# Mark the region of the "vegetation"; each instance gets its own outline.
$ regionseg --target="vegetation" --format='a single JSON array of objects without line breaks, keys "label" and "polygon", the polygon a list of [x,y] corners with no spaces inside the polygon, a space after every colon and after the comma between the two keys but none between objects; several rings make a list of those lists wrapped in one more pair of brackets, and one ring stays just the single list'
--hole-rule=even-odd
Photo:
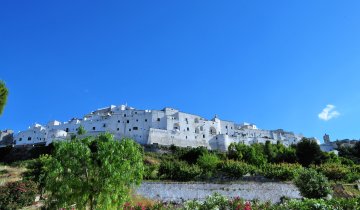
[{"label": "vegetation", "polygon": [[218,209],[241,210],[245,210],[249,209],[254,210],[318,210],[332,210],[337,209],[352,210],[360,208],[360,198],[344,199],[333,199],[329,200],[317,199],[290,200],[285,200],[278,204],[272,204],[268,202],[250,201],[245,201],[244,199],[238,198],[228,199],[216,193],[208,197],[204,202],[194,201],[190,201],[186,202],[183,209],[186,210],[201,210]]},{"label": "vegetation", "polygon": [[302,168],[301,165],[297,164],[281,163],[279,164],[268,164],[262,167],[261,170],[261,174],[266,177],[271,179],[275,179],[283,181],[290,181],[295,179]]},{"label": "vegetation", "polygon": [[6,87],[4,82],[2,81],[0,81],[0,115],[2,115],[3,111],[7,101],[8,93],[8,89]]},{"label": "vegetation", "polygon": [[19,209],[25,206],[31,205],[35,200],[35,196],[37,193],[37,187],[35,182],[29,181],[18,181],[14,182],[10,182],[3,186],[0,186],[0,209],[3,210],[8,210]]},{"label": "vegetation", "polygon": [[320,149],[320,147],[317,143],[316,141],[309,139],[303,138],[296,146],[296,154],[298,162],[302,165],[306,167],[307,167],[311,164],[318,164],[321,162],[322,154],[323,154]]},{"label": "vegetation", "polygon": [[117,209],[125,203],[129,198],[129,194],[131,187],[139,184],[142,179],[143,169],[143,158],[142,151],[137,143],[126,138],[121,141],[114,141],[110,134],[104,134],[94,139],[86,138],[81,140],[77,139],[69,142],[56,142],[55,149],[51,157],[43,160],[44,168],[46,173],[45,188],[49,193],[48,204],[51,209],[60,208],[68,208],[76,203],[76,209],[84,209],[88,207],[90,209]]},{"label": "vegetation", "polygon": [[295,180],[295,184],[298,188],[300,191],[301,195],[307,198],[317,198],[315,199],[323,198],[330,194],[331,190],[330,185],[327,178],[322,174],[312,169],[308,169],[300,172],[298,177]]},{"label": "vegetation", "polygon": [[77,134],[80,136],[86,134],[86,132],[85,128],[81,125],[80,125],[77,131]]},{"label": "vegetation", "polygon": [[[195,148],[181,148],[173,146],[169,148],[161,148],[163,152],[143,152],[139,145],[128,139],[121,141],[114,141],[111,135],[107,134],[92,138],[79,139],[75,137],[72,141],[55,143],[48,155],[43,155],[33,160],[11,163],[16,167],[28,167],[23,176],[23,181],[36,183],[35,190],[46,198],[48,209],[67,208],[76,205],[76,209],[172,209],[179,208],[179,206],[141,200],[135,203],[130,201],[130,189],[140,182],[142,178],[150,180],[197,181],[231,181],[240,179],[245,176],[262,176],[272,180],[285,181],[293,181],[298,187],[303,196],[309,198],[302,201],[287,200],[279,204],[261,203],[254,201],[247,203],[239,198],[229,200],[219,195],[214,195],[204,202],[190,201],[185,204],[184,209],[209,209],[213,208],[226,209],[245,209],[246,205],[251,205],[251,209],[312,209],[317,205],[324,209],[340,208],[339,206],[356,209],[358,204],[356,199],[349,199],[347,204],[343,199],[321,200],[331,192],[329,180],[335,186],[334,182],[341,183],[353,183],[360,178],[360,167],[355,160],[347,157],[319,151],[310,139],[303,139],[300,145],[287,147],[280,143],[274,144],[267,142],[263,144],[246,145],[241,143],[231,144],[228,152],[210,151],[203,147]],[[0,168],[5,176],[12,171],[12,167],[7,166]],[[310,151],[315,151],[316,155],[302,156],[308,153],[301,150]],[[351,193],[346,197],[357,196],[359,191],[354,188],[355,193]],[[334,196],[341,196],[341,192],[334,189]],[[8,202],[9,198],[3,198],[4,202]]]}]

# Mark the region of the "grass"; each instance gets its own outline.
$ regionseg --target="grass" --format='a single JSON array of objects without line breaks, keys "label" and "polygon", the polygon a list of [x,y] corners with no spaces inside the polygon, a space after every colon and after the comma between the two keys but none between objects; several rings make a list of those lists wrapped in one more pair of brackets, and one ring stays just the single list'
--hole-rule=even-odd
[{"label": "grass", "polygon": [[9,182],[13,182],[16,181],[21,180],[21,175],[25,170],[26,172],[26,168],[20,167],[16,167],[0,165],[0,186],[2,186]]}]

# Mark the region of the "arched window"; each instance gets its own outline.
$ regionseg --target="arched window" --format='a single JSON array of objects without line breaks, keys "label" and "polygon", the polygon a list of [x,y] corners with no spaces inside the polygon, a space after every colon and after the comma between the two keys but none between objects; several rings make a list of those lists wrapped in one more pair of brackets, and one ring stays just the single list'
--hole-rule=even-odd
[{"label": "arched window", "polygon": [[199,128],[196,128],[195,131],[196,134],[199,134],[200,133]]},{"label": "arched window", "polygon": [[214,127],[210,127],[210,131],[209,129],[210,132],[208,132],[212,135],[216,135],[217,133],[215,128]]},{"label": "arched window", "polygon": [[180,126],[179,123],[174,123],[173,129],[176,130],[180,130]]}]

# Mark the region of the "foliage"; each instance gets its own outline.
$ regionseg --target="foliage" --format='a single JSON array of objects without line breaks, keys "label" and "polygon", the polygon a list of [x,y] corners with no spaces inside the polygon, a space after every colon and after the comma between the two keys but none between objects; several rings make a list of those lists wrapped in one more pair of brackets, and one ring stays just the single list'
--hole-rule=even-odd
[{"label": "foliage", "polygon": [[306,167],[307,167],[311,164],[319,164],[321,160],[322,154],[320,147],[317,143],[316,141],[310,139],[304,138],[297,144],[296,149],[296,154],[298,162],[302,165]]},{"label": "foliage", "polygon": [[143,178],[147,180],[154,180],[158,178],[158,175],[159,165],[144,165],[144,173]]},{"label": "foliage", "polygon": [[264,176],[271,179],[275,179],[283,181],[287,181],[294,180],[295,178],[298,174],[302,167],[298,164],[294,164],[282,163],[280,164],[268,164],[262,167],[261,172]]},{"label": "foliage", "polygon": [[319,166],[315,167],[315,169],[323,174],[330,180],[336,180],[334,181],[344,180],[348,174],[352,173],[351,172],[350,168],[346,166],[342,165],[338,163],[326,163]]},{"label": "foliage", "polygon": [[279,205],[277,209],[280,210],[287,210],[291,209],[298,210],[296,209],[303,210],[351,210],[360,209],[360,199],[358,198],[353,198],[349,199],[333,199],[329,200],[319,199],[311,199],[295,200],[291,200],[282,204]]},{"label": "foliage", "polygon": [[329,194],[331,193],[330,185],[327,178],[323,175],[315,170],[310,168],[311,169],[305,169],[300,172],[298,177],[295,180],[295,184],[299,189],[301,195],[307,198],[321,198],[325,197]]},{"label": "foliage", "polygon": [[160,164],[159,173],[159,177],[162,179],[166,179],[180,181],[186,181],[193,180],[200,176],[202,172],[202,170],[196,165],[189,165],[187,162],[183,161],[176,160],[174,161],[164,161]]},{"label": "foliage", "polygon": [[208,153],[208,152],[207,148],[203,147],[198,147],[196,148],[182,148],[177,150],[177,154],[179,157],[179,159],[185,161],[190,164],[195,164],[200,156],[201,156]]},{"label": "foliage", "polygon": [[228,158],[231,159],[247,162],[247,163],[255,165],[261,165],[265,164],[267,160],[266,159],[264,152],[264,146],[260,144],[244,145],[246,144],[240,143],[231,143],[228,148]]},{"label": "foliage", "polygon": [[26,164],[27,171],[25,171],[22,175],[23,179],[26,180],[30,180],[36,183],[37,183],[38,188],[38,192],[39,190],[41,198],[44,193],[45,188],[45,184],[46,174],[44,168],[44,163],[46,163],[50,158],[50,156],[48,155],[41,155],[40,158],[29,161],[27,165]]},{"label": "foliage", "polygon": [[3,210],[8,210],[19,209],[25,206],[31,205],[35,200],[35,198],[37,191],[37,187],[36,183],[26,180],[28,181],[20,181],[7,183],[5,186],[0,186],[0,209]]},{"label": "foliage", "polygon": [[197,163],[199,166],[201,168],[206,171],[210,171],[211,172],[215,170],[220,161],[217,155],[208,153],[207,153],[205,154],[204,154],[198,158]]},{"label": "foliage", "polygon": [[222,164],[221,165],[219,170],[231,177],[238,178],[240,178],[249,173],[254,173],[255,170],[254,167],[246,163],[232,160],[227,160],[229,161],[226,161]]},{"label": "foliage", "polygon": [[81,125],[80,125],[77,131],[77,135],[81,136],[82,135],[86,134],[86,132],[85,128]]},{"label": "foliage", "polygon": [[2,81],[0,81],[0,117],[2,114],[7,101],[8,93],[8,89],[6,87],[4,82]]},{"label": "foliage", "polygon": [[130,188],[141,183],[143,171],[143,156],[141,147],[130,139],[124,139],[120,141],[115,141],[110,134],[103,134],[94,139],[86,138],[85,139],[66,142],[56,142],[53,156],[44,163],[44,168],[47,172],[46,177],[46,190],[50,192],[49,197],[49,207],[54,209],[57,208],[67,208],[75,203],[77,209],[84,209],[88,207],[90,209],[118,209],[128,198]]}]

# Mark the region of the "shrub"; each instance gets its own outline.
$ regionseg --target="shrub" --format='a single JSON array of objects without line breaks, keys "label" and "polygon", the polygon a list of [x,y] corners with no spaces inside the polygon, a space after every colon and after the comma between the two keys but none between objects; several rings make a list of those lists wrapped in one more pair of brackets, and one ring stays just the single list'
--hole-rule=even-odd
[{"label": "shrub", "polygon": [[346,175],[347,175],[351,172],[349,168],[343,165],[336,163],[325,163],[327,164],[323,164],[317,167],[316,168],[317,171],[322,173],[323,174],[330,180],[334,180],[336,181],[345,179]]},{"label": "shrub", "polygon": [[295,179],[299,172],[302,167],[298,164],[292,164],[283,163],[279,164],[268,164],[262,167],[261,170],[262,175],[263,175],[268,178],[273,179],[277,179],[283,181],[289,181]]},{"label": "shrub", "polygon": [[279,210],[297,209],[302,210],[334,210],[352,210],[359,209],[360,207],[360,199],[358,198],[354,198],[346,199],[343,198],[339,199],[333,199],[329,200],[317,199],[311,199],[295,200],[291,200],[278,206],[276,209]]},{"label": "shrub", "polygon": [[16,182],[8,183],[4,186],[0,186],[0,209],[2,210],[6,210],[19,209],[25,206],[31,205],[35,200],[35,198],[37,191],[37,186],[35,182],[31,181],[18,181]]},{"label": "shrub", "polygon": [[303,138],[296,146],[296,155],[299,163],[304,166],[306,167],[310,165],[311,164],[316,164],[320,163],[323,154],[321,150],[320,151],[320,147],[317,143],[317,142],[311,139]]},{"label": "shrub", "polygon": [[209,154],[204,154],[198,158],[197,163],[203,170],[209,171],[213,171],[215,170],[217,166],[220,161],[217,155],[212,154],[208,153]]},{"label": "shrub", "polygon": [[229,160],[220,165],[220,171],[221,171],[232,177],[236,178],[240,178],[247,174],[248,173],[253,173],[255,169],[254,168],[254,167],[246,163],[232,160]]},{"label": "shrub", "polygon": [[295,185],[299,188],[301,195],[307,198],[321,198],[325,197],[331,192],[330,185],[327,178],[313,169],[305,169],[300,172],[298,177],[295,180]]},{"label": "shrub", "polygon": [[223,196],[218,193],[214,193],[213,195],[207,196],[205,201],[201,203],[202,202],[196,201],[194,200],[185,202],[184,206],[184,210],[204,210],[227,209],[229,202],[227,198]]},{"label": "shrub", "polygon": [[167,179],[181,181],[187,181],[192,180],[198,177],[202,172],[202,170],[196,165],[190,165],[184,161],[180,161],[174,160],[176,161],[164,161],[160,164],[159,173],[159,177],[163,179]]},{"label": "shrub", "polygon": [[208,153],[208,152],[207,148],[203,147],[199,147],[195,148],[184,148],[180,150],[177,151],[178,155],[180,160],[186,161],[187,163],[192,164],[196,163],[198,158],[203,155]]},{"label": "shrub", "polygon": [[143,178],[149,180],[153,180],[158,178],[158,175],[159,165],[149,165],[145,164],[144,167],[144,171]]}]

